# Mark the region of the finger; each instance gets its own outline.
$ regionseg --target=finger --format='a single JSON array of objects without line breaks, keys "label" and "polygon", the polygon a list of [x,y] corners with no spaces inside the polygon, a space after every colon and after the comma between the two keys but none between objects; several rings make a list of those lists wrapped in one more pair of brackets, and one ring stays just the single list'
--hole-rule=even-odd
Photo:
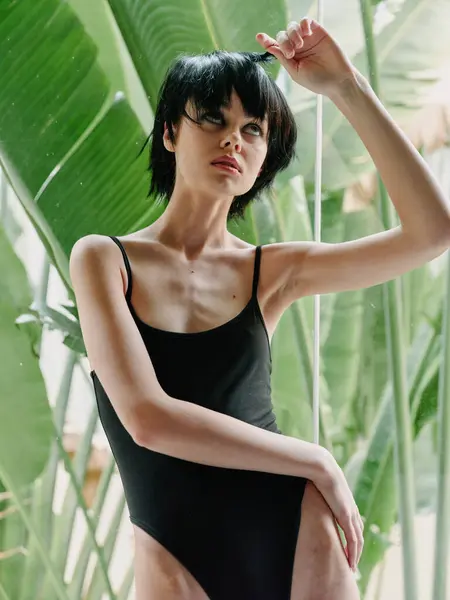
[{"label": "finger", "polygon": [[360,540],[360,553],[358,561],[358,563],[360,559],[363,551],[365,539],[364,538],[364,522],[358,509],[357,512],[357,527]]},{"label": "finger", "polygon": [[311,23],[311,19],[310,19],[306,17],[300,21],[300,30],[302,35],[304,36],[308,36],[312,35]]},{"label": "finger", "polygon": [[277,33],[276,39],[278,43],[280,48],[287,58],[291,58],[294,56],[296,48],[295,43],[292,42],[288,35],[287,31],[281,31]]},{"label": "finger", "polygon": [[359,540],[359,553],[357,561],[357,565],[360,562],[364,547],[364,537],[362,533],[362,531],[360,531]]},{"label": "finger", "polygon": [[344,530],[347,544],[348,561],[351,569],[355,571],[356,565],[356,560],[358,552],[358,539],[354,528],[351,519],[350,519],[348,524]]},{"label": "finger", "polygon": [[272,54],[280,61],[283,66],[287,66],[288,60],[286,56],[280,47],[278,42],[274,39],[266,34],[262,33],[258,33],[256,36],[256,40],[262,45],[264,49]]},{"label": "finger", "polygon": [[364,526],[361,519],[362,526],[360,530],[361,540],[361,551],[359,560],[360,560],[364,547],[365,542],[364,533]]},{"label": "finger", "polygon": [[355,567],[359,563],[362,553],[364,545],[364,539],[363,532],[361,526],[361,519],[359,513],[355,513],[354,522],[354,530],[356,534],[357,538],[357,551],[356,562]]},{"label": "finger", "polygon": [[358,512],[359,516],[359,519],[362,531],[364,532],[364,528],[365,528],[364,522],[361,515]]},{"label": "finger", "polygon": [[289,39],[294,47],[299,48],[303,48],[304,42],[301,33],[301,28],[300,24],[292,20],[288,25],[287,30],[287,34]]},{"label": "finger", "polygon": [[272,54],[281,61],[283,58],[283,54],[280,49],[277,41],[272,38],[266,34],[262,33],[258,33],[256,36],[256,40],[262,45],[264,49]]}]

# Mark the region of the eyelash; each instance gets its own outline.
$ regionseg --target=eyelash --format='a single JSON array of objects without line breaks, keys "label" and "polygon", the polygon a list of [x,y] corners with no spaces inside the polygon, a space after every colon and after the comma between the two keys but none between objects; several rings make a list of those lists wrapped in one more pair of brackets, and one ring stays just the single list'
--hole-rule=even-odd
[{"label": "eyelash", "polygon": [[[223,120],[223,118],[220,114],[220,116],[216,116],[212,114],[204,113],[205,114],[201,115],[200,120],[204,119],[209,120],[210,118],[218,120]],[[250,122],[245,125],[247,126],[252,125],[258,128],[259,133],[262,135],[262,130],[260,126],[255,122]]]}]

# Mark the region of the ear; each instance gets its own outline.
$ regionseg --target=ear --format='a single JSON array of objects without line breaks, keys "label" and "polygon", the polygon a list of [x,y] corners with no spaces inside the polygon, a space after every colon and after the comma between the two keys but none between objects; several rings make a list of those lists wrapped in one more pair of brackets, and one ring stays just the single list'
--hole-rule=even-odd
[{"label": "ear", "polygon": [[[163,141],[165,148],[170,152],[175,152],[175,148],[174,144],[170,140],[168,128],[166,122],[164,122],[164,126]],[[174,125],[173,129],[175,135],[176,133],[176,127]]]}]

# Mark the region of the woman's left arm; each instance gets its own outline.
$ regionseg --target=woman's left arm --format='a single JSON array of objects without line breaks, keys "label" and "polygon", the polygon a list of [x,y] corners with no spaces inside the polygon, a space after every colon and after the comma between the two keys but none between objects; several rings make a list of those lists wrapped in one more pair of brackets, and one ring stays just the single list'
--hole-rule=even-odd
[{"label": "woman's left arm", "polygon": [[314,91],[326,94],[353,126],[370,154],[400,218],[401,226],[349,242],[332,244],[309,242],[289,242],[271,245],[270,252],[266,252],[267,266],[278,280],[280,286],[288,290],[293,299],[306,295],[342,291],[372,286],[392,279],[435,258],[450,246],[450,208],[449,203],[426,163],[386,110],[363,75],[356,70],[333,39],[317,23],[308,36],[308,24],[299,23],[300,31],[304,32],[304,44],[293,57],[289,51],[297,33],[292,23],[288,36],[278,36],[279,43],[267,37],[259,40],[269,50],[278,57],[295,81]]},{"label": "woman's left arm", "polygon": [[330,98],[355,129],[369,152],[399,216],[403,232],[410,237],[412,241],[420,245],[436,244],[443,249],[450,238],[450,209],[449,204],[426,163],[410,141],[393,120],[376,95],[367,81],[359,72],[355,71],[354,78],[345,81],[334,91],[329,94]]}]

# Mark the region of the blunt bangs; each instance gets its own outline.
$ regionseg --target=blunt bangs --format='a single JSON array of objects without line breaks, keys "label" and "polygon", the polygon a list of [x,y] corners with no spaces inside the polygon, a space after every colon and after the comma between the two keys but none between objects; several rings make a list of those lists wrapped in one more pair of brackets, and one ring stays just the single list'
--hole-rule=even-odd
[{"label": "blunt bangs", "polygon": [[270,190],[277,174],[288,167],[295,156],[297,130],[294,117],[281,90],[261,65],[276,59],[269,53],[214,51],[208,54],[194,55],[184,55],[176,59],[169,68],[159,92],[153,129],[140,152],[141,154],[149,140],[153,138],[150,145],[149,170],[151,174],[149,196],[154,196],[156,200],[167,204],[173,192],[175,181],[175,155],[165,149],[163,142],[164,122],[166,122],[171,142],[175,142],[173,127],[179,124],[182,117],[190,118],[185,111],[187,102],[191,102],[198,118],[201,113],[229,106],[233,88],[239,97],[246,113],[251,118],[261,121],[266,117],[268,125],[268,150],[261,174],[248,192],[234,198],[227,218],[242,218],[248,204],[259,197],[263,190]]}]

